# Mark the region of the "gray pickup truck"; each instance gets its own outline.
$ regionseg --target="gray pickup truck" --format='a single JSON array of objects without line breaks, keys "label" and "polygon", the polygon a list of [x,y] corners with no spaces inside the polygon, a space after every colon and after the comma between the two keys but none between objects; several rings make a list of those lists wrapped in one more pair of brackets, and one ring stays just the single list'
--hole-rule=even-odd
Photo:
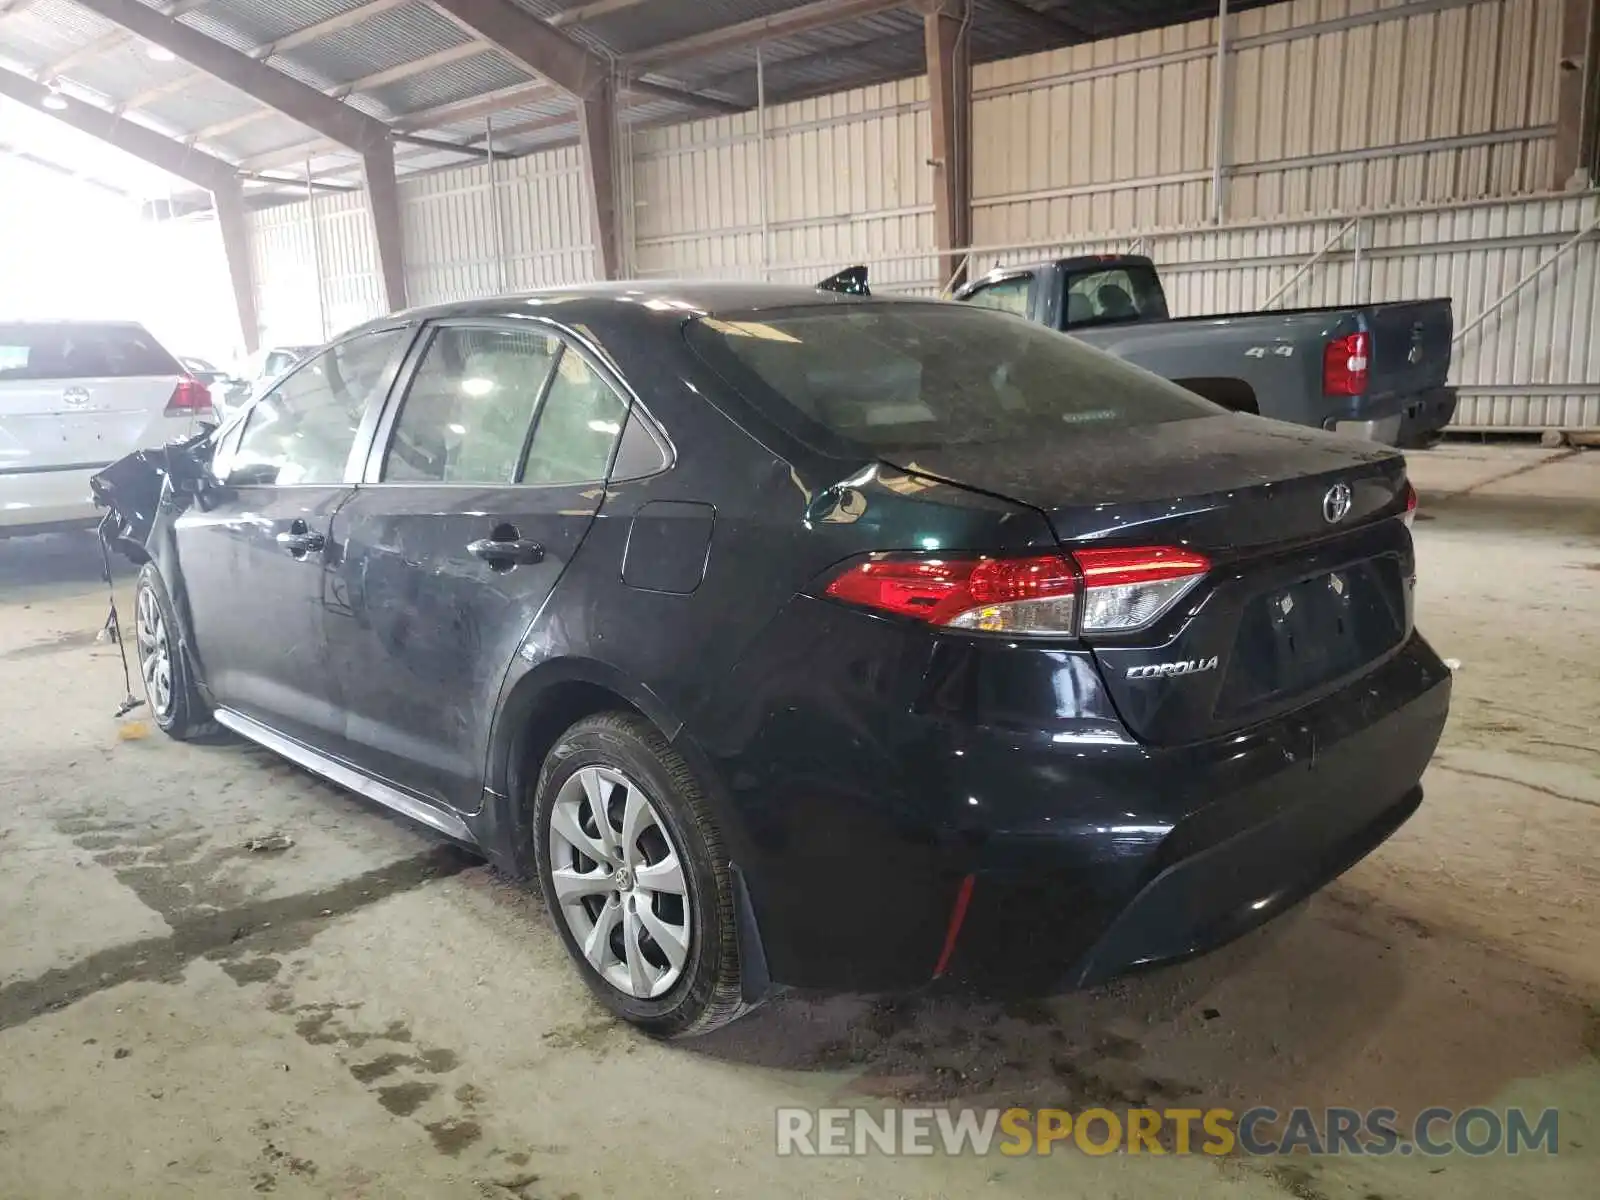
[{"label": "gray pickup truck", "polygon": [[1426,445],[1449,422],[1457,403],[1454,390],[1446,385],[1452,352],[1453,316],[1449,298],[1340,307],[1290,309],[1172,319],[1156,267],[1147,256],[1113,255],[1070,258],[1028,266],[999,268],[961,288],[956,299],[1008,311],[1059,330],[1178,383],[1223,406],[1299,424],[1353,433],[1391,444]]}]

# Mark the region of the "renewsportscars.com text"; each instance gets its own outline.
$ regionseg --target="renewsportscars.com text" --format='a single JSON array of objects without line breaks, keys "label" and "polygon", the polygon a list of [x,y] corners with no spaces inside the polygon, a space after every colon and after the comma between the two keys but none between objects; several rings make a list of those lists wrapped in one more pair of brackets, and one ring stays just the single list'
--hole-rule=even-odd
[{"label": "renewsportscars.com text", "polygon": [[1238,1111],[1221,1108],[1040,1109],[848,1108],[779,1108],[776,1113],[776,1150],[780,1156],[949,1155],[1047,1155],[1059,1148],[1094,1155],[1125,1153],[1271,1156],[1291,1153],[1407,1156],[1557,1154],[1559,1145],[1559,1110],[1426,1108],[1404,1123],[1394,1108],[1294,1108],[1283,1111],[1264,1106]]}]

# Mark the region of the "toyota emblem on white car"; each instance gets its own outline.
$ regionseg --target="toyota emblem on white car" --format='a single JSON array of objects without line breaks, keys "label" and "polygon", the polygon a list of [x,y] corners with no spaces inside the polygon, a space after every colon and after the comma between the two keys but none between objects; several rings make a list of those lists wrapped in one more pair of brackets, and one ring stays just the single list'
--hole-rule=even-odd
[{"label": "toyota emblem on white car", "polygon": [[1331,524],[1337,524],[1347,516],[1352,506],[1352,494],[1349,485],[1343,482],[1338,482],[1324,496],[1322,507],[1324,519]]}]

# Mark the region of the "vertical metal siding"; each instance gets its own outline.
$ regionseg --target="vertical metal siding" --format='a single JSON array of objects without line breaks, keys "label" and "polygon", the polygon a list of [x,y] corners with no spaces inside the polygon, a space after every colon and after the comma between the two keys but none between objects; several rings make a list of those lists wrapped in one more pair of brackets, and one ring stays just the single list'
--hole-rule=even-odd
[{"label": "vertical metal siding", "polygon": [[[974,242],[974,270],[1068,252],[1143,250],[1160,261],[1178,314],[1257,308],[1352,218],[1360,213],[1363,256],[1358,272],[1352,236],[1296,284],[1283,303],[1305,305],[1450,295],[1462,326],[1595,215],[1597,196],[1549,197],[1560,0],[1297,0],[1232,17],[1225,227],[1210,227],[1214,19],[977,66],[973,120]],[[763,145],[755,112],[631,133],[621,174],[628,258],[639,275],[747,277],[808,282],[852,262],[868,263],[881,290],[937,291],[926,80],[916,78],[770,108]],[[419,303],[592,278],[594,259],[580,152],[570,147],[496,165],[499,231],[486,167],[474,166],[402,182],[410,294]],[[1470,336],[1458,348],[1454,377],[1463,392],[1457,425],[1474,427],[1600,426],[1600,354],[1592,334],[1600,319],[1600,247],[1591,239]],[[254,217],[263,320],[270,336],[298,340],[323,310],[332,329],[377,310],[377,280],[364,204],[356,197],[328,196]]]}]

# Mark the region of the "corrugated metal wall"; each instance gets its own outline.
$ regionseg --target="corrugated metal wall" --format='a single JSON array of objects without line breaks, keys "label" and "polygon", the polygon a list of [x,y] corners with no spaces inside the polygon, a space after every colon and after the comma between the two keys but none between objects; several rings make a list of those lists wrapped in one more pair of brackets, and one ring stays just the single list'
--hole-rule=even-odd
[{"label": "corrugated metal wall", "polygon": [[[579,151],[569,148],[493,163],[494,188],[489,187],[491,167],[486,164],[400,181],[409,302],[417,305],[593,278],[592,252]],[[322,196],[252,214],[257,286],[265,341],[285,343],[319,340],[383,312],[375,244],[364,192]]]},{"label": "corrugated metal wall", "polygon": [[[636,273],[644,275],[761,277],[811,279],[810,263],[853,261],[930,248],[933,242],[931,152],[926,79],[918,78],[775,107],[767,112],[764,146],[756,112],[645,132],[633,137]],[[936,270],[933,255],[885,265],[884,281],[912,282]]]},{"label": "corrugated metal wall", "polygon": [[[1345,240],[1295,286],[1291,302],[1309,304],[1450,294],[1463,326],[1594,214],[1595,198],[1550,199],[1560,0],[1296,0],[1232,17],[1224,131],[1225,227],[1212,224],[1216,21],[1206,21],[984,65],[974,69],[974,268],[1075,248],[1146,249],[1166,270],[1181,314],[1256,308],[1342,228]],[[623,141],[628,266],[639,276],[744,277],[809,282],[852,262],[867,262],[879,289],[937,292],[926,80],[913,79],[780,106],[753,113],[634,133]],[[594,268],[579,151],[569,148],[497,165],[498,213],[480,165],[402,183],[410,294],[414,304],[591,277]],[[1462,426],[1600,425],[1600,365],[1589,345],[1589,327],[1600,322],[1600,276],[1590,240],[1458,348]],[[377,311],[376,273],[361,199],[339,196],[281,209],[257,217],[263,319],[275,339],[322,315],[330,332]],[[313,263],[325,271],[320,308]]]}]

